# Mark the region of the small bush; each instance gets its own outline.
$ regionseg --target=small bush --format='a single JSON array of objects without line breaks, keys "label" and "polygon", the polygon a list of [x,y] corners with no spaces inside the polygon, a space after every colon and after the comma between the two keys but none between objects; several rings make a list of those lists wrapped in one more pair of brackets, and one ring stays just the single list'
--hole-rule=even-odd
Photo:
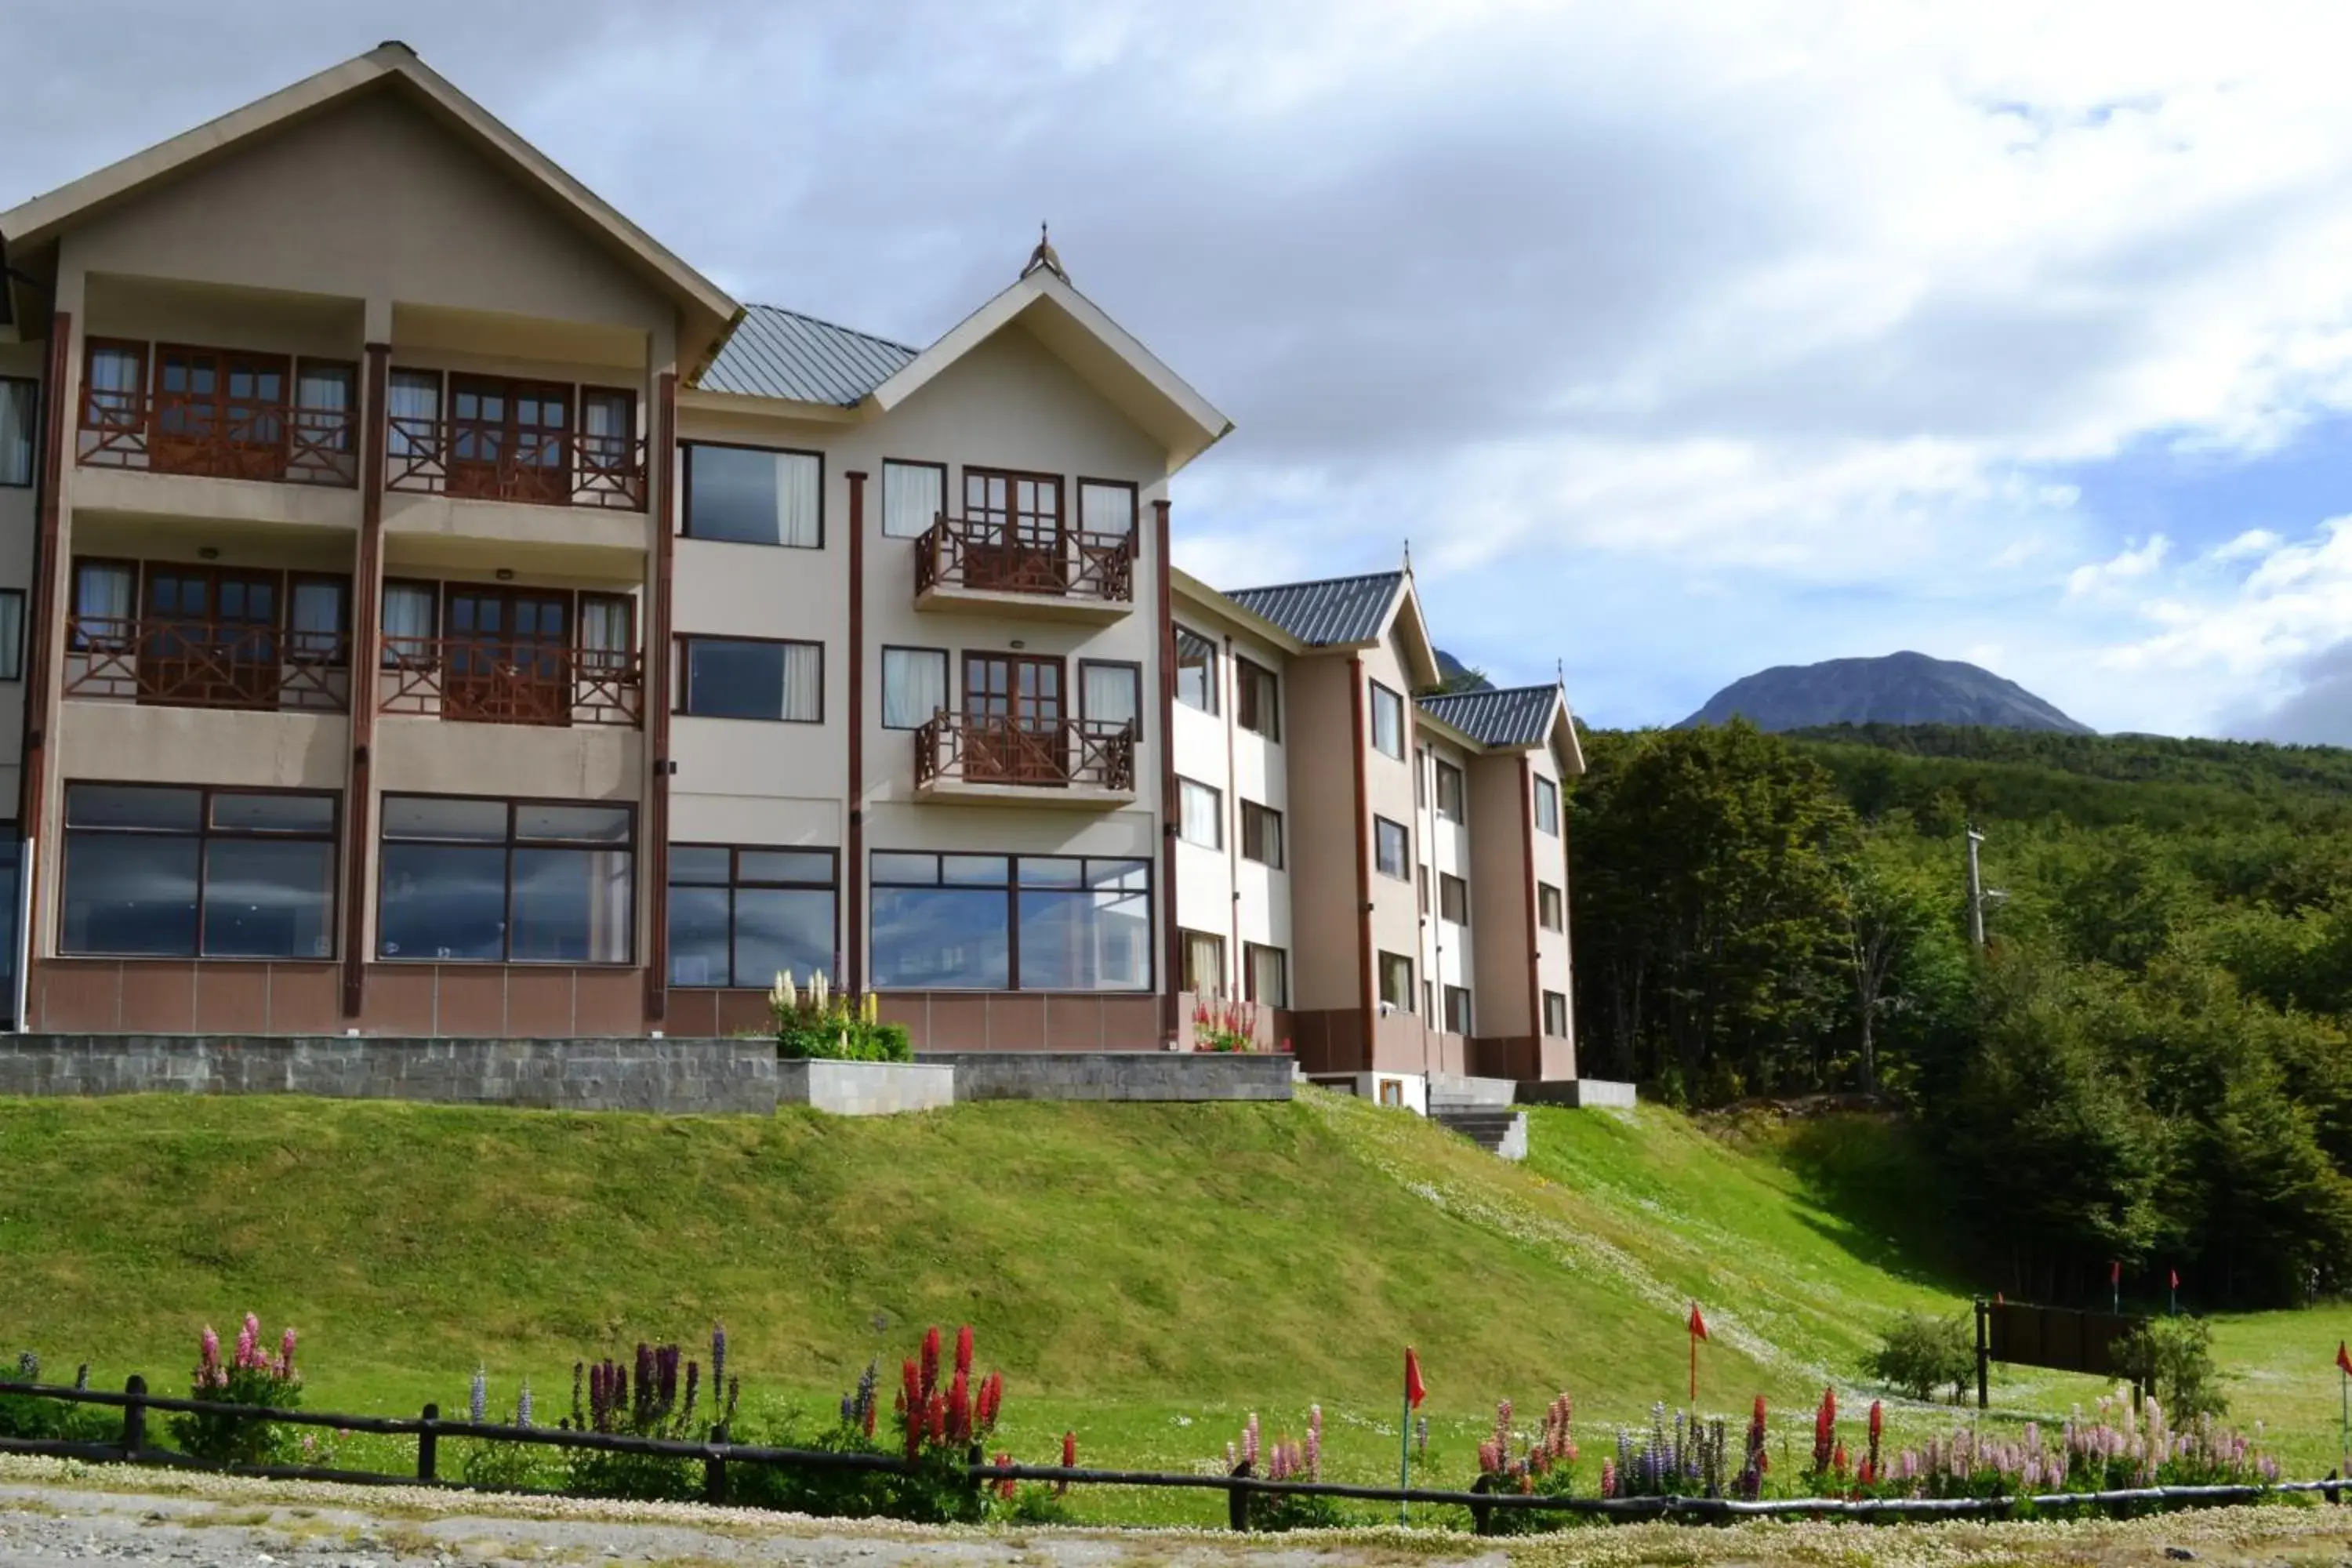
[{"label": "small bush", "polygon": [[1948,1388],[1956,1403],[1975,1372],[1975,1350],[1967,1323],[1960,1317],[1941,1318],[1921,1312],[1906,1312],[1889,1327],[1878,1350],[1868,1358],[1865,1370],[1877,1380],[1920,1401],[1933,1399],[1937,1390]]},{"label": "small bush", "polygon": [[[594,1365],[574,1363],[572,1413],[560,1424],[567,1429],[674,1441],[699,1441],[709,1433],[698,1418],[701,1364],[683,1358],[676,1344],[655,1347],[642,1342],[635,1348],[634,1385],[629,1369],[608,1359]],[[700,1470],[692,1459],[570,1448],[565,1451],[565,1490],[572,1494],[638,1501],[690,1500],[700,1495]],[[725,1331],[719,1326],[712,1335],[712,1412],[719,1426],[732,1417],[736,1394],[734,1384],[720,1384],[725,1358]]]},{"label": "small bush", "polygon": [[[231,1360],[223,1362],[218,1336],[208,1325],[200,1337],[200,1361],[193,1374],[191,1399],[267,1409],[291,1410],[300,1406],[300,1377],[294,1365],[296,1333],[289,1326],[282,1334],[279,1355],[273,1359],[262,1346],[261,1324],[250,1312],[245,1317]],[[191,1413],[173,1417],[171,1428],[184,1453],[215,1464],[249,1467],[316,1462],[316,1444],[308,1452],[286,1429],[268,1422],[236,1415]]]},{"label": "small bush", "polygon": [[769,1000],[779,1056],[788,1059],[836,1059],[881,1062],[905,1062],[912,1060],[911,1039],[906,1026],[878,1019],[878,995],[870,992],[861,998],[833,991],[825,974],[814,974],[805,988],[796,987],[789,972],[778,974]]},{"label": "small bush", "polygon": [[2156,1318],[2121,1342],[2116,1349],[2123,1366],[2137,1378],[2176,1420],[2224,1415],[2228,1403],[2221,1376],[2213,1363],[2210,1328],[2200,1320],[2180,1317]]},{"label": "small bush", "polygon": [[[26,1440],[100,1442],[115,1440],[121,1430],[120,1414],[110,1408],[79,1405],[28,1395],[0,1395],[0,1437]],[[19,1355],[13,1381],[28,1384],[41,1383],[41,1363],[37,1353],[27,1350]],[[85,1390],[89,1385],[89,1366],[79,1367],[73,1387]]]}]

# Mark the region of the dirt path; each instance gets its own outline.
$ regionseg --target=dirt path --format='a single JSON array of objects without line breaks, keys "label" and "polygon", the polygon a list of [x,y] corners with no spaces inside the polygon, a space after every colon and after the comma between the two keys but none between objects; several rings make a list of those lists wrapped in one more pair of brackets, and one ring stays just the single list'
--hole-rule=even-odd
[{"label": "dirt path", "polygon": [[1776,1523],[1711,1529],[1656,1525],[1580,1529],[1517,1542],[1480,1542],[1459,1535],[1381,1530],[1267,1539],[1198,1531],[944,1530],[808,1519],[687,1505],[636,1505],[234,1479],[0,1458],[0,1568],[61,1568],[105,1560],[164,1568],[432,1568],[449,1565],[651,1564],[665,1568],[782,1563],[800,1568],[1736,1568],[1789,1563],[1839,1568],[2004,1568],[2033,1563],[2095,1568],[2168,1568],[2187,1561],[2230,1568],[2352,1568],[2352,1510],[2269,1506],[2107,1524],[1954,1524],[1886,1527]]}]

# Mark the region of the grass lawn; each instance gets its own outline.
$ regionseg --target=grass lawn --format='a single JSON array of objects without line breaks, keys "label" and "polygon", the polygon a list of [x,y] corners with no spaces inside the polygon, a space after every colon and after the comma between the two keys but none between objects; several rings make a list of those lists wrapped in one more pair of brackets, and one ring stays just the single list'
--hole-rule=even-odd
[{"label": "grass lawn", "polygon": [[[56,1376],[85,1359],[109,1385],[133,1370],[175,1386],[205,1321],[228,1329],[245,1309],[301,1328],[310,1405],[362,1412],[459,1410],[478,1363],[502,1412],[529,1375],[542,1421],[567,1406],[572,1363],[664,1336],[694,1347],[723,1319],[750,1403],[825,1412],[873,1357],[888,1375],[929,1322],[975,1324],[982,1363],[1009,1378],[1003,1447],[1043,1460],[1071,1428],[1088,1461],[1186,1468],[1216,1461],[1249,1411],[1295,1434],[1316,1399],[1327,1411],[1327,1472],[1340,1479],[1394,1477],[1402,1347],[1419,1346],[1432,1389],[1427,1479],[1466,1482],[1498,1397],[1531,1415],[1561,1388],[1574,1393],[1591,1470],[1612,1429],[1686,1392],[1688,1301],[1701,1300],[1715,1337],[1702,1351],[1700,1405],[1740,1416],[1759,1390],[1790,1443],[1802,1447],[1822,1384],[1855,1390],[1861,1358],[1899,1309],[1960,1310],[1966,1299],[1930,1248],[1932,1194],[1881,1128],[1840,1118],[1724,1138],[1669,1111],[1533,1113],[1529,1162],[1513,1168],[1410,1115],[1316,1091],[1289,1105],[1121,1106],[983,1104],[903,1119],[595,1116],[353,1102],[162,1097],[0,1102],[0,1350],[37,1346]],[[2334,1461],[2334,1342],[2352,1327],[2342,1311],[2230,1319],[2218,1326],[2243,1420],[2266,1419],[2289,1468],[2314,1474]],[[1999,1420],[2061,1414],[2085,1381],[2032,1373],[1996,1383]],[[1097,1496],[1089,1517],[1212,1520],[1219,1499]],[[1960,1412],[1896,1407],[1899,1435],[1951,1426]]]}]

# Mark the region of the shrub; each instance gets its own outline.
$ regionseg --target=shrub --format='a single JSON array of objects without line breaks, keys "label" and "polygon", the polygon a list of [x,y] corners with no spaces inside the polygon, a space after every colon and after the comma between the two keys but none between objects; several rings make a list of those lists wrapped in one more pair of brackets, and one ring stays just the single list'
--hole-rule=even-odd
[{"label": "shrub", "polygon": [[1256,1037],[1257,1009],[1255,1004],[1230,1000],[1213,1000],[1204,996],[1196,1000],[1192,1018],[1194,1048],[1198,1051],[1219,1053],[1243,1053],[1257,1051]]},{"label": "shrub", "polygon": [[[1547,1407],[1541,1429],[1527,1441],[1525,1454],[1513,1458],[1512,1402],[1498,1403],[1494,1432],[1478,1448],[1479,1477],[1474,1490],[1562,1497],[1570,1495],[1579,1451],[1572,1434],[1573,1402],[1564,1392]],[[1481,1525],[1482,1533],[1499,1534],[1543,1531],[1559,1528],[1570,1516],[1531,1510],[1509,1509],[1488,1511]]]},{"label": "shrub", "polygon": [[1617,1434],[1615,1457],[1602,1460],[1601,1496],[1618,1498],[1672,1496],[1719,1498],[1725,1496],[1727,1440],[1726,1422],[1720,1417],[1703,1419],[1695,1414],[1675,1413],[1670,1424],[1663,1403],[1653,1405],[1651,1427],[1639,1436],[1621,1427]]},{"label": "shrub", "polygon": [[[113,1440],[121,1430],[119,1415],[110,1408],[77,1405],[29,1395],[0,1395],[0,1437],[26,1440],[100,1442]],[[14,1381],[33,1384],[41,1382],[41,1361],[37,1353],[27,1349],[18,1356]],[[86,1363],[78,1368],[73,1387],[82,1391],[89,1387],[89,1369]]]},{"label": "shrub", "polygon": [[903,1025],[881,1022],[878,1016],[878,994],[869,992],[861,998],[833,991],[824,973],[814,974],[805,988],[796,987],[789,972],[779,973],[769,1000],[779,1056],[792,1059],[835,1059],[902,1063],[912,1059],[910,1035]]},{"label": "shrub", "polygon": [[2226,1412],[2228,1403],[2221,1378],[2212,1360],[2210,1328],[2200,1320],[2179,1317],[2156,1318],[2124,1339],[2116,1348],[2122,1363],[2168,1411],[2179,1417],[2217,1416]]},{"label": "shrub", "polygon": [[[290,1326],[282,1332],[279,1353],[274,1360],[264,1348],[260,1321],[255,1314],[247,1313],[230,1360],[223,1363],[218,1335],[208,1325],[200,1335],[200,1360],[193,1374],[191,1398],[210,1403],[280,1410],[299,1408],[301,1381],[294,1364],[296,1332]],[[184,1453],[218,1465],[250,1466],[316,1461],[316,1444],[299,1445],[283,1427],[243,1415],[190,1413],[174,1416],[170,1426]]]},{"label": "shrub", "polygon": [[1939,1317],[1915,1311],[1903,1314],[1886,1330],[1881,1345],[1866,1361],[1867,1373],[1887,1385],[1921,1401],[1932,1399],[1938,1389],[1949,1388],[1956,1403],[1975,1372],[1975,1351],[1967,1323],[1959,1317]]},{"label": "shrub", "polygon": [[[530,1443],[477,1439],[464,1441],[458,1465],[461,1479],[469,1486],[488,1490],[509,1492],[548,1489],[560,1483],[558,1450]],[[467,1419],[476,1426],[488,1425],[487,1375],[478,1368],[469,1391]],[[510,1426],[520,1428],[533,1426],[533,1396],[527,1378],[520,1385]]]},{"label": "shrub", "polygon": [[[1280,1436],[1269,1446],[1265,1444],[1257,1413],[1250,1413],[1237,1445],[1227,1444],[1229,1473],[1245,1477],[1263,1473],[1268,1480],[1319,1481],[1323,1423],[1319,1405],[1309,1407],[1306,1437],[1302,1444]],[[1286,1531],[1295,1530],[1337,1528],[1349,1521],[1335,1500],[1326,1496],[1252,1492],[1244,1504],[1250,1530],[1260,1531]]]},{"label": "shrub", "polygon": [[[572,1414],[561,1424],[565,1429],[674,1441],[699,1440],[708,1435],[697,1423],[701,1365],[683,1359],[677,1345],[652,1346],[641,1342],[635,1348],[634,1385],[629,1369],[608,1359],[593,1365],[574,1363]],[[635,1500],[687,1500],[699,1495],[699,1477],[692,1460],[658,1456],[565,1449],[565,1490],[575,1494]],[[721,1390],[714,1374],[712,1397],[719,1426],[730,1421],[739,1390],[731,1381]],[[723,1326],[713,1328],[712,1363],[723,1372],[726,1342]]]}]

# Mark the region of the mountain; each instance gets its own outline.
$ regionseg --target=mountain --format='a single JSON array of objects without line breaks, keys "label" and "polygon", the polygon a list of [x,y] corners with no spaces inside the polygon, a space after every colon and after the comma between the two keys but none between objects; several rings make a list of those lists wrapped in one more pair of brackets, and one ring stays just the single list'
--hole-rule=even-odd
[{"label": "mountain", "polygon": [[1480,670],[1466,665],[1444,649],[1434,649],[1435,660],[1440,670],[1443,689],[1449,691],[1462,691],[1491,689],[1491,683]]},{"label": "mountain", "polygon": [[2084,734],[2095,732],[2016,684],[1974,665],[1906,651],[1877,658],[1835,659],[1811,665],[1777,667],[1746,677],[1723,689],[1678,727],[1724,723],[1738,714],[1764,730],[1773,731],[1842,724],[1940,724]]}]

